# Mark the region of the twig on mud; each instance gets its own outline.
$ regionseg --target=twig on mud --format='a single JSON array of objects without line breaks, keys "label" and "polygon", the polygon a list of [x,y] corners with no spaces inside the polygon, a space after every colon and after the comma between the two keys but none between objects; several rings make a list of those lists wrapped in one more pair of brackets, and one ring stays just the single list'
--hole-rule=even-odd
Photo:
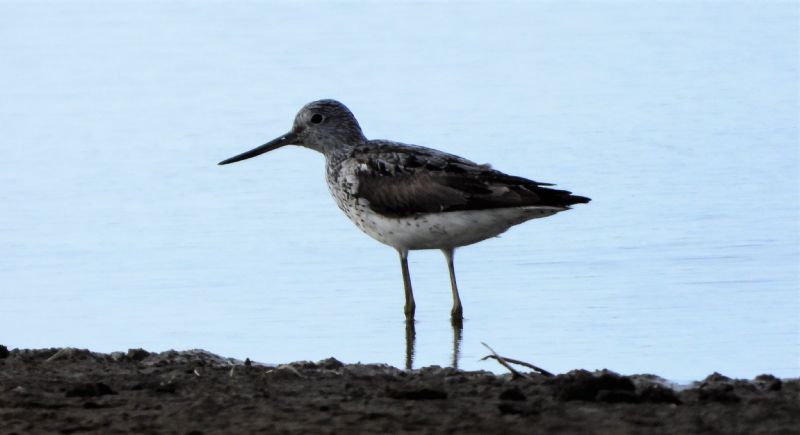
[{"label": "twig on mud", "polygon": [[509,370],[514,378],[521,377],[525,377],[524,375],[511,367],[509,363],[524,366],[532,369],[545,377],[553,377],[554,375],[550,372],[534,365],[526,362],[510,358],[500,356],[490,347],[486,343],[482,342],[483,345],[492,352],[492,355],[488,355],[480,360],[485,360],[492,358],[498,361],[498,362]]},{"label": "twig on mud", "polygon": [[77,353],[79,349],[69,347],[65,347],[60,349],[55,353],[45,360],[45,362],[50,362],[61,359],[67,358]]},{"label": "twig on mud", "polygon": [[[547,377],[551,377],[556,376],[550,372],[546,370],[531,364],[518,360],[506,357],[503,357],[506,362],[523,366],[528,367],[534,370],[543,376]],[[488,355],[480,360],[485,360],[490,358],[497,359],[496,355]]]},{"label": "twig on mud", "polygon": [[513,379],[520,377],[527,377],[509,365],[504,358],[499,355],[488,345],[484,342],[480,343],[485,346],[492,354],[492,355],[485,358],[492,357],[497,360],[500,364],[509,370],[512,374]]},{"label": "twig on mud", "polygon": [[64,348],[60,349],[48,358],[44,362],[49,362],[57,360],[62,358],[68,353],[70,348]]},{"label": "twig on mud", "polygon": [[291,365],[287,364],[281,364],[274,368],[266,371],[265,374],[274,374],[278,375],[279,374],[283,376],[289,375],[296,376],[300,378],[304,378],[308,377],[300,373],[301,372]]}]

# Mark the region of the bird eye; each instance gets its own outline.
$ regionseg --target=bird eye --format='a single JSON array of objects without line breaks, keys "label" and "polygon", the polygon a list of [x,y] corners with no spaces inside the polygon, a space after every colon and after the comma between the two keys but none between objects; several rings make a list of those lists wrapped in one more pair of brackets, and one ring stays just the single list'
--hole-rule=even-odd
[{"label": "bird eye", "polygon": [[320,124],[324,119],[323,115],[319,114],[315,114],[310,118],[311,123],[316,124]]}]

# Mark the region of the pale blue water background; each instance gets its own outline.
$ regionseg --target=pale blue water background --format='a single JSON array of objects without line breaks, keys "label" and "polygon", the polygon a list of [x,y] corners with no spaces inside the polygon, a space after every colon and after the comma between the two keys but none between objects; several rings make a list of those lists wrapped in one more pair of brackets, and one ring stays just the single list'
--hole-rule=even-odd
[{"label": "pale blue water background", "polygon": [[[466,318],[460,368],[503,371],[496,363],[480,361],[483,340],[502,354],[555,370],[610,368],[625,373],[653,372],[674,380],[698,379],[714,371],[741,378],[766,372],[785,377],[800,376],[800,147],[798,143],[798,6],[797,2],[581,2],[443,3],[313,2],[281,3],[99,2],[1,2],[0,16],[0,343],[13,347],[77,346],[105,352],[140,346],[150,350],[202,348],[227,356],[273,362],[334,357],[344,361],[404,363],[403,285],[395,252],[360,233],[334,205],[323,181],[323,157],[301,148],[284,149],[241,164],[218,168],[215,163],[288,131],[296,111],[309,100],[337,97],[354,111],[367,135],[435,147],[594,198],[590,205],[512,229],[502,237],[457,251],[456,263]],[[416,366],[450,364],[449,286],[446,266],[440,252],[412,252],[411,269],[418,304]]]}]

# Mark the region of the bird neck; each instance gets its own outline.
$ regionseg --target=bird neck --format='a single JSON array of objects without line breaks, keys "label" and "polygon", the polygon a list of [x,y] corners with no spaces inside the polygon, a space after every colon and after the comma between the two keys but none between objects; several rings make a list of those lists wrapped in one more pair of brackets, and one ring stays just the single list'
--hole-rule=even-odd
[{"label": "bird neck", "polygon": [[358,138],[353,137],[346,141],[332,140],[317,141],[312,145],[304,145],[308,148],[312,149],[321,153],[325,156],[327,160],[343,158],[352,152],[354,148],[365,143],[366,139],[362,137]]}]

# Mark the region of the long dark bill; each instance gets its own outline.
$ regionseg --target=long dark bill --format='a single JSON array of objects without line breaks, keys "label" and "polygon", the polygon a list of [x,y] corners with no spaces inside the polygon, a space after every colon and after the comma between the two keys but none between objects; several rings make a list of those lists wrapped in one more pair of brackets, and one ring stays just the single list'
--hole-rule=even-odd
[{"label": "long dark bill", "polygon": [[296,136],[292,131],[267,143],[249,151],[243,153],[220,162],[218,165],[224,165],[240,161],[251,158],[287,145],[293,144],[296,140]]}]

